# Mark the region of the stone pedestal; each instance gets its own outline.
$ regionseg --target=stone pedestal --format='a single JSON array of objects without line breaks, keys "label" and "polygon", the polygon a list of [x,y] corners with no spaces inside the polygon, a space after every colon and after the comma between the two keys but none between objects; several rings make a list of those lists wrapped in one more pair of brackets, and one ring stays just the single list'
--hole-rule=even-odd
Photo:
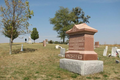
[{"label": "stone pedestal", "polygon": [[95,60],[78,60],[68,59],[64,58],[66,59],[60,59],[60,68],[65,69],[72,72],[77,73],[82,75],[82,76],[96,73],[101,72],[103,72],[103,61]]}]

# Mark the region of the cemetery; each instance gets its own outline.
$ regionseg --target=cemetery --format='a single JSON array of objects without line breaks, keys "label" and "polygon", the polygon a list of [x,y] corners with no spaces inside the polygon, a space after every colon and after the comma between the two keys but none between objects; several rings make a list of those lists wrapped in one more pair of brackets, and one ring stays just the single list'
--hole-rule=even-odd
[{"label": "cemetery", "polygon": [[[98,31],[96,29],[92,28],[87,25],[83,23],[84,24],[76,25],[71,29],[66,32],[70,35],[69,45],[67,44],[50,44],[46,43],[46,40],[43,41],[43,43],[38,43],[30,44],[32,43],[30,38],[29,36],[28,42],[30,42],[29,44],[27,43],[13,43],[13,54],[9,55],[8,47],[8,43],[1,43],[0,46],[0,72],[0,78],[1,80],[8,79],[26,80],[33,79],[39,80],[43,79],[44,80],[49,79],[54,80],[63,79],[84,80],[94,79],[103,80],[110,80],[114,79],[119,80],[120,78],[120,45],[98,45],[100,46],[94,49],[94,45],[92,44],[91,43],[94,43],[94,37],[93,39],[94,34]],[[81,29],[82,27],[86,28],[82,33]],[[88,45],[89,44],[88,39],[92,42]],[[82,26],[81,28],[77,26]],[[77,34],[75,33],[79,33],[79,35]]]},{"label": "cemetery", "polygon": [[[1,80],[8,79],[13,79],[22,80],[26,78],[33,79],[57,79],[76,79],[74,80],[80,79],[85,80],[94,79],[103,80],[108,79],[106,80],[113,79],[119,80],[120,78],[120,63],[118,63],[117,65],[116,60],[120,60],[120,58],[118,57],[111,57],[103,56],[103,50],[105,49],[106,45],[101,45],[98,49],[97,47],[94,51],[98,54],[99,60],[103,61],[104,66],[103,68],[103,72],[93,74],[82,76],[80,74],[74,73],[64,69],[60,68],[60,59],[63,59],[63,57],[59,57],[58,55],[60,54],[60,49],[55,49],[56,44],[47,44],[46,47],[43,47],[43,43],[28,44],[26,43],[13,43],[13,54],[11,55],[7,54],[9,53],[8,48],[10,46],[6,46],[9,44],[7,43],[1,43],[0,46],[0,78]],[[108,47],[107,55],[110,54],[111,54],[111,50],[114,45],[107,45]],[[68,45],[64,44],[59,44],[59,46],[62,46],[66,50],[68,47]],[[23,51],[21,51],[21,44],[23,44]],[[120,50],[120,45],[116,45],[116,48],[117,46]],[[19,53],[15,50],[18,50],[21,52]],[[32,51],[27,51],[30,50]],[[25,51],[27,52],[24,52]]]},{"label": "cemetery", "polygon": [[120,0],[91,0],[93,1],[87,0],[77,0],[71,1],[63,0],[65,1],[58,0],[60,1],[53,0],[49,1],[49,0],[44,1],[36,0],[37,1],[29,0],[1,0],[0,5],[0,80],[120,80],[120,44],[119,29],[120,31],[119,22],[119,15],[120,11],[119,7]]}]

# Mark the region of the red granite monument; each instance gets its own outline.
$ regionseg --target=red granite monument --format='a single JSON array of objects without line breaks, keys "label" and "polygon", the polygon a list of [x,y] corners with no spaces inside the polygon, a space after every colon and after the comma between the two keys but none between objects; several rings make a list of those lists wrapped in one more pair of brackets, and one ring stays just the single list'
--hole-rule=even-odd
[{"label": "red granite monument", "polygon": [[84,23],[76,25],[74,25],[73,28],[67,31],[66,30],[66,34],[70,35],[69,36],[69,49],[65,54],[65,58],[71,59],[82,60],[97,60],[97,54],[94,50],[94,34],[99,31],[97,31],[97,30],[91,27]]},{"label": "red granite monument", "polygon": [[46,40],[43,41],[43,46],[46,47]]},{"label": "red granite monument", "polygon": [[95,42],[95,48],[98,48],[99,46],[99,42]]}]

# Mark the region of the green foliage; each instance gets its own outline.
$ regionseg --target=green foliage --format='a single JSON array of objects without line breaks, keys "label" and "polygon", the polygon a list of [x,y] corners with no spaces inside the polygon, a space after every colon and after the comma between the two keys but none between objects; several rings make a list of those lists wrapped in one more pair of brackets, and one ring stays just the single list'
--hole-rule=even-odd
[{"label": "green foliage", "polygon": [[59,41],[56,41],[53,43],[58,44],[59,44]]},{"label": "green foliage", "polygon": [[[0,21],[0,25],[2,26],[0,26],[4,35],[9,37],[11,38],[10,41],[11,39],[10,46],[10,54],[12,54],[12,42],[14,39],[15,38],[19,36],[20,34],[24,34],[29,32],[28,27],[29,27],[29,23],[28,21],[34,13],[32,12],[34,11],[30,10],[29,2],[26,0],[4,0],[5,2],[6,7],[4,7],[0,6],[0,16],[2,19],[2,21]],[[10,33],[9,35],[7,34]]]},{"label": "green foliage", "polygon": [[24,77],[24,80],[29,80],[29,77]]},{"label": "green foliage", "polygon": [[[1,32],[6,36],[6,37],[11,38],[12,29],[11,24],[13,22],[8,21],[7,20],[5,24],[4,22],[4,31]],[[13,27],[13,36],[12,40],[13,40],[18,37],[19,33],[15,27]]]},{"label": "green foliage", "polygon": [[85,14],[80,7],[76,7],[72,9],[72,13],[75,15],[72,21],[74,22],[74,24],[89,23],[88,19],[91,17],[88,15],[85,17]]},{"label": "green foliage", "polygon": [[66,35],[67,36],[65,32],[71,28],[72,27],[72,23],[69,21],[71,21],[71,17],[72,15],[69,10],[68,8],[60,7],[60,10],[57,11],[55,15],[55,17],[50,19],[50,23],[54,25],[53,30],[57,31],[58,35],[59,33],[58,38],[59,36],[62,40],[63,38],[63,44],[65,40]]},{"label": "green foliage", "polygon": [[93,79],[90,77],[85,77],[88,79]]},{"label": "green foliage", "polygon": [[78,75],[79,77],[79,75],[75,73],[76,74],[72,74],[71,77],[73,78],[77,78]]},{"label": "green foliage", "polygon": [[51,40],[49,41],[47,42],[51,44],[54,42]]},{"label": "green foliage", "polygon": [[37,28],[33,28],[33,30],[31,34],[31,37],[34,41],[35,44],[35,40],[39,38],[39,34],[38,33]]},{"label": "green foliage", "polygon": [[58,38],[59,36],[62,40],[63,38],[63,44],[65,42],[65,38],[68,37],[69,39],[69,37],[65,32],[73,27],[74,23],[75,24],[87,23],[88,22],[89,23],[88,19],[91,17],[87,15],[85,18],[85,13],[83,12],[81,8],[77,7],[72,9],[72,11],[68,11],[70,10],[68,8],[60,7],[60,8],[56,13],[54,18],[50,18],[50,23],[54,25],[53,30],[57,31],[58,35]]},{"label": "green foliage", "polygon": [[109,76],[105,74],[102,76],[107,77]]}]

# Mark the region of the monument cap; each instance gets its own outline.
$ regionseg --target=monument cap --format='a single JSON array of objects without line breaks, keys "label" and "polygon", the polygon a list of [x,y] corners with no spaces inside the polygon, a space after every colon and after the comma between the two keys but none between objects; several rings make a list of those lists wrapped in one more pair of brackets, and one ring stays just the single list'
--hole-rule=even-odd
[{"label": "monument cap", "polygon": [[66,34],[72,35],[73,34],[82,34],[86,33],[87,35],[87,33],[92,34],[94,34],[99,31],[89,26],[85,23],[81,23],[83,24],[74,25],[73,28],[67,31],[66,30]]}]

